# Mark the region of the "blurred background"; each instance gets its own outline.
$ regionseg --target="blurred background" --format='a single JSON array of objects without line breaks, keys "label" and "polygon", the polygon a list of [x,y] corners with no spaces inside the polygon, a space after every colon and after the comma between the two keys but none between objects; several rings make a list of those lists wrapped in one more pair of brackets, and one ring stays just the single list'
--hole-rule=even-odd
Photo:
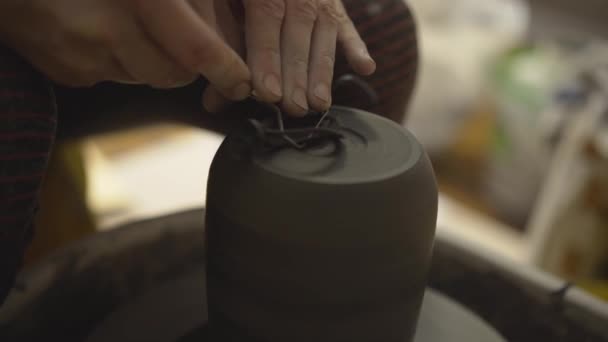
[{"label": "blurred background", "polygon": [[[608,298],[608,86],[608,26],[603,17],[608,11],[607,0],[408,0],[418,21],[421,50],[421,65],[416,92],[404,124],[425,146],[433,161],[441,191],[438,233],[501,258],[540,268],[577,284],[599,297]],[[127,130],[62,144],[56,151],[44,191],[36,238],[27,258],[32,262],[73,240],[96,232],[115,228],[122,223],[204,206],[207,174],[212,158],[222,139],[219,134],[183,126],[161,125]],[[58,192],[64,195],[62,201],[53,200]]]}]

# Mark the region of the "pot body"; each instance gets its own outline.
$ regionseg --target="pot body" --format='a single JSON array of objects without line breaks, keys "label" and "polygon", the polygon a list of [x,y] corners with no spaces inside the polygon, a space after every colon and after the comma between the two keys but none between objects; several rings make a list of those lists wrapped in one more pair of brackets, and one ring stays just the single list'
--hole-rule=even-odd
[{"label": "pot body", "polygon": [[336,145],[318,146],[310,150],[283,149],[271,152],[258,150],[254,139],[242,139],[243,131],[227,137],[213,161],[209,179],[206,217],[209,320],[211,331],[218,341],[303,342],[409,342],[414,334],[431,260],[437,213],[437,188],[429,159],[414,136],[397,124],[369,113],[347,108],[333,108],[331,114],[349,133]]}]

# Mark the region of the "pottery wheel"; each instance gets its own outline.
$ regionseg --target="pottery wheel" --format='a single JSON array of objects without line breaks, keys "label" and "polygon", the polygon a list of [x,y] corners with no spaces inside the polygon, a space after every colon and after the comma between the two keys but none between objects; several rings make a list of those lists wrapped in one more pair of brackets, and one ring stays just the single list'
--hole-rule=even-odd
[{"label": "pottery wheel", "polygon": [[[162,284],[136,298],[107,317],[93,332],[86,341],[91,342],[121,341],[138,342],[185,342],[192,341],[205,342],[204,329],[207,317],[205,297],[205,282],[204,269],[198,268],[178,278]],[[472,312],[439,293],[429,288],[426,292],[414,342],[472,341],[483,342],[506,342],[493,328],[475,316]]]}]

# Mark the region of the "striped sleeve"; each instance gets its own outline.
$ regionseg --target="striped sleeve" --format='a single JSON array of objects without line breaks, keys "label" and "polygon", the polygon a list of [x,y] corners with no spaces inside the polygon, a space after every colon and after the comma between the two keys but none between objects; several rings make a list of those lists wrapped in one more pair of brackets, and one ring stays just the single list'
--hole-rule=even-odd
[{"label": "striped sleeve", "polygon": [[[403,0],[343,0],[345,6],[349,15],[367,46],[371,55],[377,63],[377,69],[375,73],[365,79],[379,95],[379,105],[369,110],[399,122],[403,121],[407,105],[412,94],[416,79],[418,66],[418,49],[416,25],[412,13]],[[337,56],[336,71],[337,76],[352,72],[343,56]],[[346,94],[339,101],[352,107],[358,107],[357,98]]]},{"label": "striped sleeve", "polygon": [[51,91],[44,78],[24,61],[12,52],[0,46],[0,305],[12,286],[16,274],[20,266],[24,251],[31,237],[33,217],[36,209],[38,196],[54,139],[56,127],[56,113]]}]

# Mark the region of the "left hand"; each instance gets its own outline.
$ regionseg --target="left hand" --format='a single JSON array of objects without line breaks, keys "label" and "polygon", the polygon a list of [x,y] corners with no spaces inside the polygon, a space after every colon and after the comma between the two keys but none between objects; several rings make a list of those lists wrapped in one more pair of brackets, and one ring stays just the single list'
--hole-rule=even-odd
[{"label": "left hand", "polygon": [[[246,61],[252,75],[253,89],[261,100],[274,103],[280,102],[283,110],[292,115],[299,116],[305,115],[309,110],[323,111],[330,108],[332,83],[336,51],[339,42],[349,65],[360,75],[369,75],[375,71],[375,62],[369,55],[366,46],[346,12],[342,0],[239,0],[242,2],[244,35],[241,42],[236,41],[233,28],[229,43],[238,51],[246,53]],[[212,88],[208,88],[204,97],[205,107],[211,111],[218,110],[223,100],[219,92]],[[216,11],[231,14],[233,18],[226,18],[226,22],[234,23],[238,13],[223,0],[215,0]],[[209,3],[209,0],[190,0],[194,2]],[[223,20],[218,14],[218,20]]]}]

